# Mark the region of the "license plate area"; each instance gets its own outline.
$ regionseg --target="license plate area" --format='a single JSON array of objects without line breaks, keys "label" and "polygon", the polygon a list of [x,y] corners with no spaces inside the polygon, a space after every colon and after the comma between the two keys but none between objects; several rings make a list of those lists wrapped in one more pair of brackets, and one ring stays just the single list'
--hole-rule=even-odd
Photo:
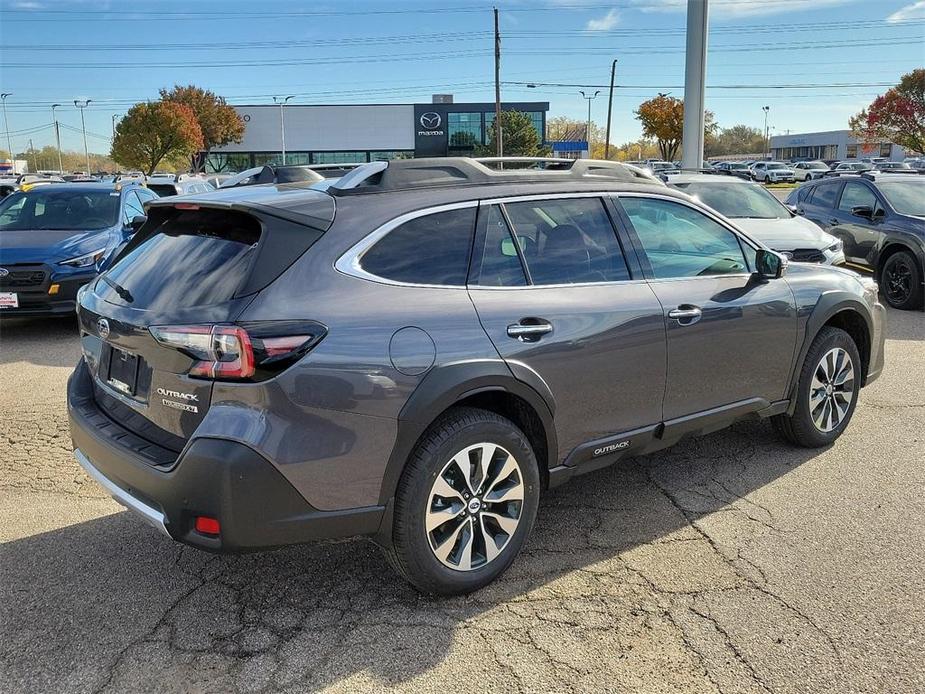
[{"label": "license plate area", "polygon": [[137,391],[139,364],[139,357],[135,355],[107,344],[108,350],[106,381],[109,386],[126,395],[135,396]]}]

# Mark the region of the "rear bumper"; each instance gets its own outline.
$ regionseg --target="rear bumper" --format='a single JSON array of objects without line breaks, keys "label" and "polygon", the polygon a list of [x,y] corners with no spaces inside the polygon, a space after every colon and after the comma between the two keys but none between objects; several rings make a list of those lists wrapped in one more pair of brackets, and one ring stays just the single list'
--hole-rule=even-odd
[{"label": "rear bumper", "polygon": [[[375,534],[379,529],[384,509],[378,506],[336,511],[320,511],[311,506],[273,465],[250,448],[238,442],[216,438],[193,438],[174,461],[164,465],[166,451],[139,438],[106,416],[97,406],[93,398],[89,372],[82,360],[68,382],[68,408],[75,455],[81,466],[119,502],[172,539],[213,552],[251,551],[316,540]],[[218,536],[202,534],[195,530],[195,520],[200,515],[220,520],[221,531]]]}]

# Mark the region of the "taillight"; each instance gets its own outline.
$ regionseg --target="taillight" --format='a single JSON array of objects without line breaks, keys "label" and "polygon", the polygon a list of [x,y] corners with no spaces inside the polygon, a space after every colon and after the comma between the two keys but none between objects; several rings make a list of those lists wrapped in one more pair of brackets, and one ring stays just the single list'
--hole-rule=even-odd
[{"label": "taillight", "polygon": [[150,332],[159,343],[179,350],[195,360],[188,372],[189,376],[221,380],[260,380],[282,370],[296,361],[318,343],[327,331],[323,325],[309,321],[270,321],[247,323],[240,325],[196,325],[151,327]]}]

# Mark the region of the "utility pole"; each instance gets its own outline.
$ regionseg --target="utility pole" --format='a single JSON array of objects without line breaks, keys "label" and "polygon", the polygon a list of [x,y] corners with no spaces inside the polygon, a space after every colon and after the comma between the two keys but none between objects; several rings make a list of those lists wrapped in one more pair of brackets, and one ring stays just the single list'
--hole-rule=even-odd
[{"label": "utility pole", "polygon": [[593,95],[589,96],[582,90],[580,92],[581,96],[588,101],[588,111],[586,131],[586,138],[588,146],[588,157],[591,158],[592,151],[591,138],[591,102],[600,94],[600,90],[595,91]]},{"label": "utility pole", "polygon": [[761,107],[765,115],[764,119],[765,139],[765,149],[764,153],[765,157],[769,157],[770,148],[769,139],[770,135],[769,131],[768,120],[770,107],[768,105]]},{"label": "utility pole", "polygon": [[0,101],[2,101],[2,106],[4,121],[4,127],[6,131],[9,154],[11,162],[11,172],[15,174],[15,155],[12,148],[9,123],[6,110],[6,99],[13,94],[11,93],[2,93],[0,96]]},{"label": "utility pole", "polygon": [[55,133],[57,154],[59,169],[59,173],[63,173],[62,155],[61,151],[59,126],[56,118],[55,109],[62,106],[59,104],[54,104],[51,106]]},{"label": "utility pole", "polygon": [[38,168],[36,156],[33,144],[32,138],[29,138],[29,152],[32,157],[32,161],[33,169],[34,173],[38,173]]},{"label": "utility pole", "polygon": [[687,17],[684,111],[682,149],[682,170],[697,170],[701,168],[703,160],[705,119],[704,112],[705,90],[708,36],[708,20],[709,0],[688,0]]},{"label": "utility pole", "polygon": [[289,95],[284,97],[273,97],[274,102],[280,106],[280,116],[281,138],[282,165],[285,166],[286,162],[285,128],[284,127],[284,105],[295,95]]},{"label": "utility pole", "polygon": [[119,115],[114,113],[111,117],[112,125],[112,135],[113,139],[115,138],[115,134],[116,120],[118,116]]},{"label": "utility pole", "polygon": [[503,156],[503,140],[501,114],[500,70],[501,42],[499,28],[499,12],[497,8],[493,8],[494,20],[494,48],[495,62],[494,66],[495,78],[495,117],[496,139],[496,156],[500,157]]},{"label": "utility pole", "polygon": [[82,128],[87,170],[87,175],[89,176],[91,172],[85,125],[84,111],[92,100],[88,99],[83,101],[83,103],[79,100],[74,100],[75,107],[80,111]]},{"label": "utility pole", "polygon": [[605,146],[604,159],[609,159],[611,124],[613,97],[616,67],[618,60],[614,59],[612,63],[609,97],[605,140]]}]

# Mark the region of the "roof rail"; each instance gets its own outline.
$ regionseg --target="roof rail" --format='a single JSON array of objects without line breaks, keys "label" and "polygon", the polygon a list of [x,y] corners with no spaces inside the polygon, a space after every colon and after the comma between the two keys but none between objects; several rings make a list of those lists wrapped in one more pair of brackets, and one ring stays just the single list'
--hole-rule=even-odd
[{"label": "roof rail", "polygon": [[[583,159],[576,160],[535,157],[511,157],[475,159],[464,157],[440,157],[372,162],[354,168],[327,189],[333,195],[347,195],[439,187],[501,183],[538,183],[593,178],[660,185],[661,181],[638,168],[618,162]],[[519,164],[543,164],[542,168],[493,169],[489,165],[501,166],[506,163]]]}]

